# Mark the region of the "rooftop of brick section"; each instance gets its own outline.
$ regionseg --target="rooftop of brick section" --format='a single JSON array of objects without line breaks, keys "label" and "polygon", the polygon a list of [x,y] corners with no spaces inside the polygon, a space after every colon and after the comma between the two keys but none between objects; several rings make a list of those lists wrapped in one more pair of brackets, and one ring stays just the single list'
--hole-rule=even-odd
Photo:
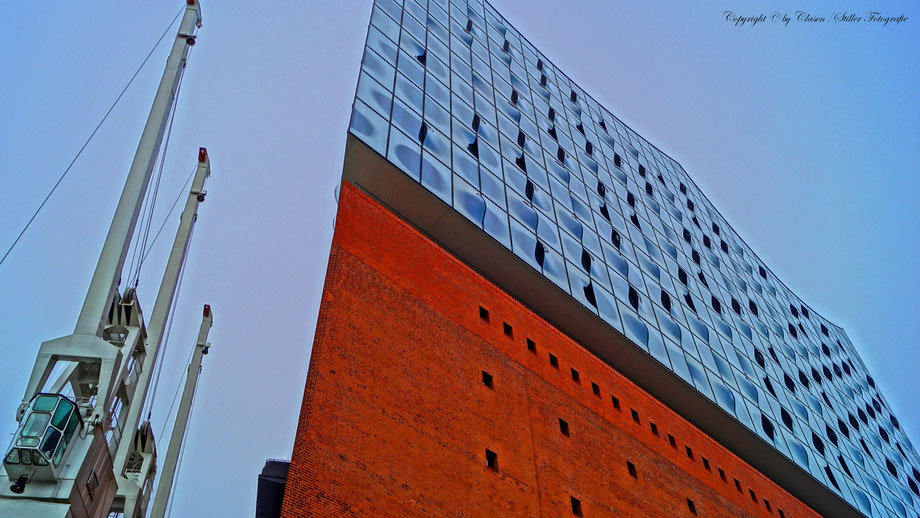
[{"label": "rooftop of brick section", "polygon": [[862,516],[859,512],[811,474],[705,396],[598,316],[587,311],[583,305],[560,290],[553,283],[424,188],[355,137],[349,135],[346,150],[343,185],[353,184],[352,188],[386,207],[391,218],[403,221],[448,251],[458,263],[468,265],[596,355],[718,441],[823,513],[838,516]]}]

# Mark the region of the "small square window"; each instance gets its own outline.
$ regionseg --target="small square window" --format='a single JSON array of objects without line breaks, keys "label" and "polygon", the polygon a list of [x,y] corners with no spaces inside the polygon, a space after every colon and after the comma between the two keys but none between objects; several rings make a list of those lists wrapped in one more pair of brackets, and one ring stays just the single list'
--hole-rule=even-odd
[{"label": "small square window", "polygon": [[549,359],[551,366],[552,366],[558,369],[559,368],[559,364],[558,359],[556,356],[551,353],[549,355]]},{"label": "small square window", "polygon": [[780,518],[785,518],[785,517],[784,513],[782,509],[777,509],[779,514]]},{"label": "small square window", "polygon": [[687,498],[687,502],[688,508],[691,514],[696,515],[697,513],[694,502],[691,499]]},{"label": "small square window", "polygon": [[496,470],[498,469],[497,458],[497,454],[489,449],[486,449],[486,463],[487,467]]},{"label": "small square window", "polygon": [[727,482],[727,480],[725,472],[720,468],[718,470],[720,478],[725,482]]},{"label": "small square window", "polygon": [[596,383],[592,382],[591,384],[592,388],[592,391],[595,395],[600,396],[600,388]]},{"label": "small square window", "polygon": [[692,450],[689,446],[685,446],[686,452],[687,457],[692,460],[694,459],[694,455]]},{"label": "small square window", "polygon": [[640,421],[639,415],[637,411],[635,409],[631,409],[631,415],[634,422],[639,423]]},{"label": "small square window", "polygon": [[580,383],[580,376],[578,371],[573,368],[571,368],[571,379],[577,383]]},{"label": "small square window", "polygon": [[483,385],[491,389],[494,388],[493,377],[493,376],[485,371],[482,371],[482,381]]},{"label": "small square window", "polygon": [[772,513],[772,510],[770,502],[766,499],[762,500],[764,501],[765,506],[768,511],[768,512]]},{"label": "small square window", "polygon": [[658,436],[659,436],[659,433],[657,425],[653,422],[649,422],[651,431],[653,435]]},{"label": "small square window", "polygon": [[668,435],[668,441],[670,445],[671,446],[675,448],[676,448],[676,441],[673,435],[669,434]]},{"label": "small square window", "polygon": [[628,472],[633,478],[637,478],[637,471],[635,465],[631,462],[627,461],[627,466]]},{"label": "small square window", "polygon": [[513,331],[512,326],[505,322],[503,322],[503,328],[504,334],[510,337],[513,337]]},{"label": "small square window", "polygon": [[620,402],[618,398],[612,395],[611,396],[611,400],[614,408],[618,410],[621,410]]},{"label": "small square window", "polygon": [[739,492],[743,492],[740,482],[736,479],[734,479],[734,483],[736,488]]},{"label": "small square window", "polygon": [[755,503],[757,502],[757,498],[755,492],[751,489],[749,489],[749,493],[752,499]]},{"label": "small square window", "polygon": [[707,458],[703,457],[702,456],[702,461],[703,465],[706,470],[711,472],[711,469],[710,464]]},{"label": "small square window", "polygon": [[528,338],[527,341],[527,348],[530,352],[535,353],[536,353],[536,345],[535,343],[532,339]]},{"label": "small square window", "polygon": [[487,322],[489,321],[489,311],[483,307],[481,305],[479,308],[479,314],[481,319]]},{"label": "small square window", "polygon": [[580,500],[574,497],[571,497],[571,502],[572,514],[576,516],[582,516],[582,508]]},{"label": "small square window", "polygon": [[570,435],[569,428],[569,426],[567,422],[561,418],[559,418],[559,425],[560,431],[563,435],[568,436]]}]

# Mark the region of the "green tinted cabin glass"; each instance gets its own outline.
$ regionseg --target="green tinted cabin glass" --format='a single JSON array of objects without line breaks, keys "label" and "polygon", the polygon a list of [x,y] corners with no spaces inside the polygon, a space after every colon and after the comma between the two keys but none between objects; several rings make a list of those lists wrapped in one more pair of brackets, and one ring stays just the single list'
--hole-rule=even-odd
[{"label": "green tinted cabin glass", "polygon": [[32,461],[31,452],[33,450],[20,449],[20,455],[22,464],[28,465],[32,465]]},{"label": "green tinted cabin glass", "polygon": [[62,459],[67,446],[66,440],[60,447],[58,447],[57,451],[54,456],[53,461],[55,467],[57,467]]},{"label": "green tinted cabin glass", "polygon": [[38,445],[40,441],[40,437],[19,437],[16,442],[16,446],[30,447],[34,447]]},{"label": "green tinted cabin glass", "polygon": [[45,430],[51,417],[51,413],[39,412],[32,412],[27,419],[21,434],[24,437],[41,437]]},{"label": "green tinted cabin glass", "polygon": [[79,422],[79,417],[75,411],[71,416],[70,420],[67,424],[67,426],[64,432],[64,438],[65,444],[69,444],[74,432],[76,429]]},{"label": "green tinted cabin glass", "polygon": [[57,397],[48,395],[39,395],[33,407],[33,410],[39,412],[50,412],[54,409],[58,399]]},{"label": "green tinted cabin glass", "polygon": [[64,429],[68,418],[74,406],[72,403],[66,400],[61,400],[54,414],[51,422],[53,426],[61,430]]},{"label": "green tinted cabin glass", "polygon": [[48,466],[48,461],[36,450],[32,450],[32,456],[33,464],[40,466]]},{"label": "green tinted cabin glass", "polygon": [[60,431],[51,428],[46,435],[41,446],[41,451],[45,456],[49,458],[53,455],[62,435]]},{"label": "green tinted cabin glass", "polygon": [[19,449],[13,448],[8,454],[4,460],[5,463],[10,464],[20,464],[20,458]]}]

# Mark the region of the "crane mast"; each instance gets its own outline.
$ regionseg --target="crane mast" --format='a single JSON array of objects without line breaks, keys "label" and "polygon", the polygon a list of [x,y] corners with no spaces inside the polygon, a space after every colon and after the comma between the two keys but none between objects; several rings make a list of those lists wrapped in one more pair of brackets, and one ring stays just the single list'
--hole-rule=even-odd
[{"label": "crane mast", "polygon": [[50,518],[99,518],[114,512],[130,516],[143,516],[156,472],[156,447],[149,423],[138,424],[165,329],[200,201],[205,200],[204,182],[211,170],[206,149],[199,150],[198,166],[148,328],[134,288],[119,292],[120,278],[176,97],[178,86],[202,19],[198,0],[188,1],[113,218],[72,334],[41,343],[26,389],[14,418],[20,423],[9,447],[2,451],[4,469],[0,471],[0,516],[38,516]]},{"label": "crane mast", "polygon": [[209,332],[213,322],[213,317],[210,306],[205,305],[203,316],[196,345],[189,366],[183,391],[172,432],[164,464],[164,469],[158,484],[151,512],[150,518],[165,518],[177,470],[179,457],[182,451],[184,437],[187,427],[198,379],[200,375],[203,356],[208,354],[211,345],[207,340]]}]

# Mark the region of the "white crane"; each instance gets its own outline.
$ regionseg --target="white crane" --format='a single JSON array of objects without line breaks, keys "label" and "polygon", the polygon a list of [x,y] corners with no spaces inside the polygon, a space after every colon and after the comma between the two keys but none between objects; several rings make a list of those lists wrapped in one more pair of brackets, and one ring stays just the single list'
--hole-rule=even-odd
[{"label": "white crane", "polygon": [[[208,154],[204,147],[199,150],[198,165],[150,320],[147,326],[133,287],[119,293],[118,284],[177,93],[179,82],[202,21],[198,0],[188,1],[139,143],[73,333],[42,343],[16,417],[20,424],[9,447],[2,452],[4,469],[0,471],[0,517],[84,518],[107,517],[111,512],[132,516],[144,516],[156,472],[156,450],[149,423],[139,423],[172,305],[199,205],[205,198],[204,182],[211,172]],[[64,364],[57,379],[50,379],[58,364]],[[179,425],[183,432],[187,422],[187,413]],[[210,309],[205,317],[210,328]]]}]

